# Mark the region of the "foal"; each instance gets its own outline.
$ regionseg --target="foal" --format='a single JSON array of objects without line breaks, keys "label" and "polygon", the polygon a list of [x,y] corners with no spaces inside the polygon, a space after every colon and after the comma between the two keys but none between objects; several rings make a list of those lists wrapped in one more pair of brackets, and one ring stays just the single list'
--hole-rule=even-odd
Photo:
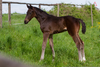
[{"label": "foal", "polygon": [[38,8],[34,7],[30,5],[27,5],[28,10],[27,13],[26,17],[25,18],[24,23],[27,24],[31,19],[35,17],[38,21],[40,24],[40,28],[43,34],[43,41],[42,48],[42,52],[40,60],[43,60],[44,58],[45,50],[48,37],[49,39],[50,47],[51,47],[53,55],[53,60],[55,57],[55,52],[53,46],[54,46],[53,43],[53,34],[56,34],[61,32],[68,31],[69,35],[73,38],[74,42],[75,42],[78,49],[79,61],[83,61],[87,60],[85,58],[84,48],[84,44],[80,37],[79,36],[78,31],[79,33],[80,25],[81,22],[82,26],[82,32],[84,35],[86,31],[86,27],[85,24],[81,19],[75,18],[71,16],[55,17],[57,16],[50,15],[45,12],[42,10]]}]

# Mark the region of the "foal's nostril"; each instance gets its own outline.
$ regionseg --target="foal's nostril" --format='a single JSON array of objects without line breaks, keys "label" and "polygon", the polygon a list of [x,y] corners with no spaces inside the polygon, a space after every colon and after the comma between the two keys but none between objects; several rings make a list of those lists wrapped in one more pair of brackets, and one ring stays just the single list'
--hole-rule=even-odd
[{"label": "foal's nostril", "polygon": [[24,20],[24,23],[27,24],[27,22],[28,21]]}]

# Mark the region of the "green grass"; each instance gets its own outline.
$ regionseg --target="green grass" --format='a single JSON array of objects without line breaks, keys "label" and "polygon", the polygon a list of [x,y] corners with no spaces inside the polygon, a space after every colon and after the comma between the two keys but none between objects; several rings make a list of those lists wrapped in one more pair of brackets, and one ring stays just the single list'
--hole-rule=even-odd
[{"label": "green grass", "polygon": [[[42,48],[43,35],[40,29],[40,26],[37,20],[36,19],[32,19],[29,23],[25,25],[24,22],[25,15],[14,15],[14,14],[10,17],[12,18],[11,21],[12,25],[10,26],[9,26],[7,14],[4,14],[3,17],[3,28],[0,28],[0,52],[2,52],[10,56],[18,59],[24,62],[25,63],[27,63],[40,66],[51,67],[75,66],[93,66],[100,66],[100,28],[97,28],[100,26],[97,23],[99,19],[95,19],[93,29],[91,26],[91,21],[90,19],[86,21],[85,20],[86,26],[86,33],[82,35],[81,28],[79,34],[83,41],[84,41],[85,47],[86,62],[79,62],[78,59],[78,52],[75,44],[71,37],[68,33],[69,32],[64,32],[59,34],[55,34],[53,39],[54,41],[55,56],[55,60],[56,61],[52,62],[52,52],[49,45],[49,42],[47,42],[46,50],[45,55],[45,57],[43,61],[39,62],[40,57]],[[14,25],[17,23],[22,23],[20,24]]]}]

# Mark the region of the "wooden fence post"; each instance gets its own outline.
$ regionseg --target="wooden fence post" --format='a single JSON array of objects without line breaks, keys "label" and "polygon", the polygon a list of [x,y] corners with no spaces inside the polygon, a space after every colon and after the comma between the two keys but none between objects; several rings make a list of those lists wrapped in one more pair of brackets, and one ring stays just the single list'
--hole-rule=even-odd
[{"label": "wooden fence post", "polygon": [[41,10],[41,5],[39,3],[39,7]]},{"label": "wooden fence post", "polygon": [[9,25],[11,25],[11,5],[12,4],[8,3],[8,17]]},{"label": "wooden fence post", "polygon": [[91,21],[93,27],[93,18],[92,7],[92,3],[91,6]]},{"label": "wooden fence post", "polygon": [[75,7],[77,5],[72,5]]},{"label": "wooden fence post", "polygon": [[0,0],[0,26],[2,29],[2,0]]},{"label": "wooden fence post", "polygon": [[59,18],[59,4],[57,4],[57,15]]}]

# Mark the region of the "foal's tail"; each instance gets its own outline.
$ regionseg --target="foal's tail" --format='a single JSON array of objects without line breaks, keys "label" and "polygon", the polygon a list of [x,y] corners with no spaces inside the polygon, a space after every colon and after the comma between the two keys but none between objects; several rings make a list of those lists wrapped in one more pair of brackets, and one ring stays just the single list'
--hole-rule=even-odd
[{"label": "foal's tail", "polygon": [[79,19],[79,20],[82,24],[82,32],[84,35],[86,31],[86,27],[84,22],[82,21],[84,20]]}]

